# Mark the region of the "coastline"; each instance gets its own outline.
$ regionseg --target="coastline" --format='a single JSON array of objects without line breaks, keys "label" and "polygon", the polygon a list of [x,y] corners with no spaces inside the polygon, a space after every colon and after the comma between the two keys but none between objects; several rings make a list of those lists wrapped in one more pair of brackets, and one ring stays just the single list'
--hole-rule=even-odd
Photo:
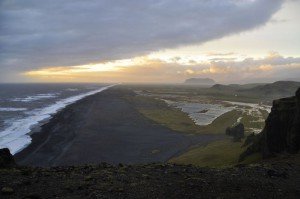
[{"label": "coastline", "polygon": [[43,125],[45,123],[55,114],[62,109],[69,105],[74,103],[79,100],[107,89],[115,85],[111,85],[107,86],[102,86],[99,88],[91,91],[80,93],[76,95],[72,95],[44,105],[43,107],[39,107],[27,113],[25,117],[18,118],[18,117],[13,120],[9,125],[0,132],[0,148],[9,148],[12,154],[15,154],[27,147],[31,143],[31,139],[30,134],[34,131],[38,131],[36,128]]},{"label": "coastline", "polygon": [[14,156],[19,165],[48,166],[73,165],[106,162],[113,164],[123,163],[128,164],[137,163],[166,162],[171,158],[187,150],[194,145],[203,145],[219,139],[224,136],[209,135],[189,136],[173,131],[146,118],[137,111],[133,105],[123,97],[127,95],[135,95],[133,91],[117,86],[93,95],[88,96],[69,105],[55,114],[48,122],[41,126],[40,132],[31,133],[32,143]]}]

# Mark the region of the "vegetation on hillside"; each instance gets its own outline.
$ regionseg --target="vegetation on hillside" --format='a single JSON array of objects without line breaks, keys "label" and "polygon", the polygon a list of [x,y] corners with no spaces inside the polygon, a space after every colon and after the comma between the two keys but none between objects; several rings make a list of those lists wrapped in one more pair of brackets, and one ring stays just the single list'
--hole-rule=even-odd
[{"label": "vegetation on hillside", "polygon": [[[238,164],[239,157],[241,153],[245,151],[244,146],[242,148],[243,142],[232,142],[230,138],[220,141],[216,141],[211,143],[206,146],[196,147],[192,148],[187,152],[177,157],[172,158],[170,161],[171,163],[182,164],[186,165],[191,164],[202,167],[230,167]],[[251,157],[247,158],[243,163],[251,163],[256,162],[262,158],[259,154],[256,154]]]}]

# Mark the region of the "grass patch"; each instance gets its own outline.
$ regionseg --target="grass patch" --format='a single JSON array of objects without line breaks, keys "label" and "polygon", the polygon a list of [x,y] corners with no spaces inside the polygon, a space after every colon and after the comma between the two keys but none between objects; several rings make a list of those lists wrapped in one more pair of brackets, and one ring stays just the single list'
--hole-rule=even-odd
[{"label": "grass patch", "polygon": [[177,109],[139,109],[140,112],[146,117],[154,121],[171,129],[177,131],[191,134],[198,133],[200,129],[186,114]]},{"label": "grass patch", "polygon": [[227,167],[232,166],[238,163],[239,155],[246,149],[242,148],[241,149],[242,143],[243,142],[233,142],[229,139],[225,139],[227,140],[213,142],[204,147],[199,147],[192,149],[189,151],[183,154],[178,157],[172,158],[169,162],[173,163],[182,164],[191,164],[202,167]]},{"label": "grass patch", "polygon": [[238,92],[239,89],[219,90],[211,88],[200,87],[199,85],[195,86],[189,85],[143,85],[135,86],[131,85],[130,87],[134,90],[146,91],[147,93],[158,94],[167,94],[183,96],[189,97],[202,96],[206,96],[206,97],[219,100],[232,101],[255,103],[261,102],[261,101],[265,99],[261,96],[256,95],[252,93],[253,94],[250,93]]},{"label": "grass patch", "polygon": [[255,153],[251,155],[246,157],[246,159],[240,163],[246,164],[249,164],[257,162],[261,160],[262,160],[262,154],[258,153]]},{"label": "grass patch", "polygon": [[177,157],[171,159],[169,162],[173,163],[186,165],[191,164],[202,167],[214,167],[219,168],[230,167],[235,165],[239,163],[247,164],[254,163],[262,159],[261,154],[254,154],[248,157],[242,162],[238,162],[239,156],[246,148],[242,147],[243,142],[232,142],[232,140],[228,138],[227,140],[217,141],[210,143],[206,146],[198,147],[190,149],[189,151]]},{"label": "grass patch", "polygon": [[211,134],[225,134],[225,131],[227,127],[231,126],[236,123],[237,119],[242,115],[242,112],[237,110],[233,110],[224,114],[217,118],[210,124],[206,126],[201,127],[201,132],[207,132]]}]

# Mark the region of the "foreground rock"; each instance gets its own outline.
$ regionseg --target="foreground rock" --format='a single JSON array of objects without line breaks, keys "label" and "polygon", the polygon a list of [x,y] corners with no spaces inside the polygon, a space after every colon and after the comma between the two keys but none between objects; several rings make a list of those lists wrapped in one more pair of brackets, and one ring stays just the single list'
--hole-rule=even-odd
[{"label": "foreground rock", "polygon": [[[278,161],[268,162],[263,164],[248,166],[240,165],[233,168],[223,169],[201,168],[190,166],[167,164],[122,165],[114,166],[104,163],[95,165],[75,166],[54,167],[50,168],[20,167],[12,167],[0,168],[0,198],[68,198],[72,199],[81,198],[297,198],[300,193],[300,184],[298,183],[300,178],[300,155],[291,158]],[[8,158],[12,164],[13,159],[8,149],[4,149],[1,154]]]},{"label": "foreground rock", "polygon": [[9,195],[14,193],[14,190],[10,187],[4,187],[1,189],[1,193],[4,195]]},{"label": "foreground rock", "polygon": [[276,164],[272,163],[272,165],[243,166],[226,169],[221,169],[199,168],[191,166],[183,166],[167,164],[125,165],[114,166],[106,164],[79,166],[43,168],[34,168],[24,167],[8,170],[0,170],[0,188],[6,187],[0,195],[0,198],[90,198],[297,198],[300,193],[299,184],[295,183],[299,178],[299,165],[291,163],[280,163]]},{"label": "foreground rock", "polygon": [[265,156],[271,155],[274,153],[279,153],[285,151],[290,153],[294,153],[298,152],[300,145],[300,90],[299,88],[294,97],[293,97],[276,100],[273,103],[272,111],[269,116],[266,122],[266,126],[263,132],[263,144],[262,149]]},{"label": "foreground rock", "polygon": [[295,96],[287,98],[280,99],[273,102],[273,106],[271,112],[268,117],[266,121],[265,127],[261,133],[256,136],[256,138],[250,138],[254,141],[241,156],[241,160],[250,155],[258,152],[262,154],[264,158],[272,157],[280,153],[285,152],[294,154],[298,152],[300,148],[300,89],[298,89]]},{"label": "foreground rock", "polygon": [[0,149],[0,168],[10,168],[15,166],[16,165],[14,159],[9,150],[10,149],[4,148],[2,149]]}]

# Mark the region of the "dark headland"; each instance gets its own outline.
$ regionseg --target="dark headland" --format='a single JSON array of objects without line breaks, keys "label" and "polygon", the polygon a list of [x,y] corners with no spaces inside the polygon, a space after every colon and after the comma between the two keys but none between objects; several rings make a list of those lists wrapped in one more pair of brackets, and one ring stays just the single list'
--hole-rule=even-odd
[{"label": "dark headland", "polygon": [[32,134],[32,144],[19,153],[15,155],[16,162],[21,165],[40,166],[83,165],[81,164],[105,162],[112,164],[124,163],[128,164],[160,162],[164,162],[186,150],[192,145],[199,144],[204,144],[222,137],[223,136],[206,135],[196,136],[180,134],[154,122],[146,118],[136,110],[134,106],[126,97],[136,94],[131,90],[118,86],[88,97],[87,97],[67,107],[56,114],[47,124],[43,125],[40,131]]}]

